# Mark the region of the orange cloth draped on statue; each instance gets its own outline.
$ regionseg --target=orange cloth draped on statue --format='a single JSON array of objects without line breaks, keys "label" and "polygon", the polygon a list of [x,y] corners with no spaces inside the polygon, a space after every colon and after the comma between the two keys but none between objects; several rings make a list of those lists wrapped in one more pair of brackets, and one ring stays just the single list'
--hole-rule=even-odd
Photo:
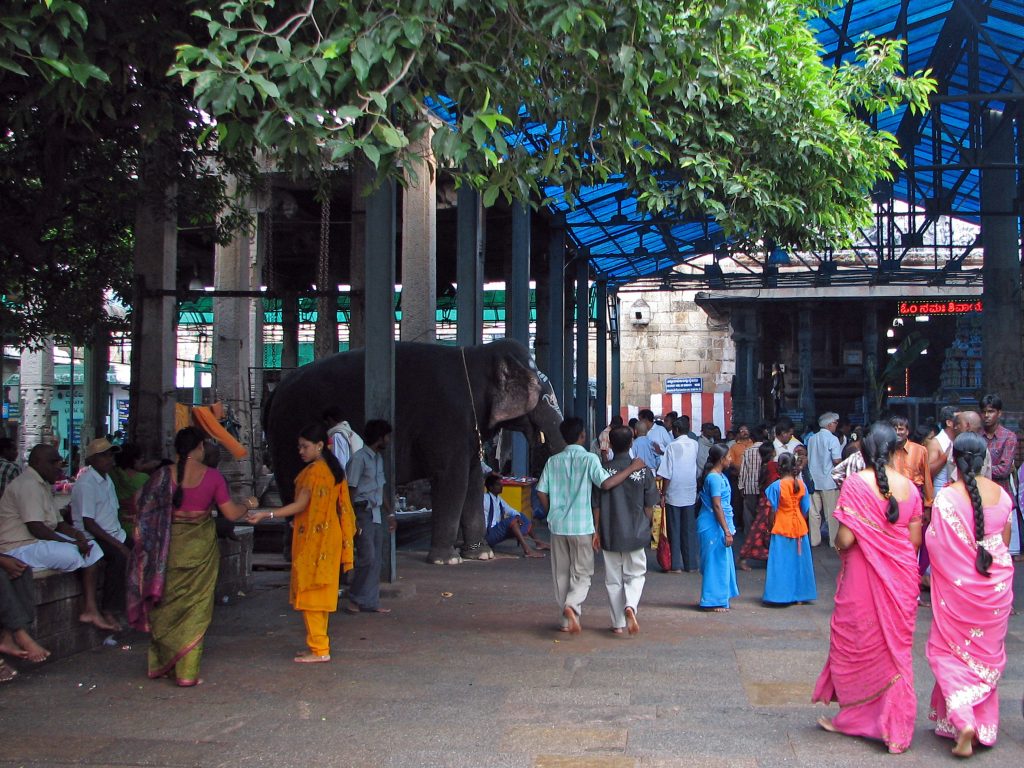
[{"label": "orange cloth draped on statue", "polygon": [[330,469],[323,460],[316,460],[307,465],[296,479],[296,493],[304,488],[310,490],[308,508],[294,517],[290,602],[296,610],[334,612],[337,608],[340,571],[347,555],[347,570],[351,568],[353,548],[351,534],[346,539],[346,533],[354,534],[355,522],[346,482],[336,483]]}]

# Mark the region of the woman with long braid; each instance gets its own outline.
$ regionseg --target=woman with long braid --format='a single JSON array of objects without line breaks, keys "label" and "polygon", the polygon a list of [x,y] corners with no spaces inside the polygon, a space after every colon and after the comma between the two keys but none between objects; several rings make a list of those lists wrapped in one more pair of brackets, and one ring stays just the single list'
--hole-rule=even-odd
[{"label": "woman with long braid", "polygon": [[1005,641],[1013,600],[1013,567],[1008,548],[1012,500],[998,484],[979,475],[987,451],[984,439],[971,431],[959,434],[951,446],[959,480],[943,489],[936,498],[927,535],[932,567],[932,622],[926,653],[936,680],[931,699],[930,718],[936,722],[936,734],[956,740],[952,754],[962,757],[971,756],[975,742],[991,747],[996,742],[999,719],[997,683],[1007,663]]},{"label": "woman with long braid", "polygon": [[700,508],[697,520],[697,528],[700,545],[700,561],[702,577],[700,606],[702,610],[714,612],[729,611],[731,598],[739,596],[732,548],[735,531],[731,501],[731,486],[723,472],[731,465],[727,446],[717,444],[710,447],[708,458],[698,485]]},{"label": "woman with long braid", "polygon": [[916,715],[912,651],[918,592],[917,550],[921,539],[922,499],[914,484],[894,470],[891,457],[898,441],[894,429],[884,422],[875,422],[861,444],[866,467],[843,482],[834,517],[840,523],[835,542],[841,561],[832,620],[829,655],[815,688],[812,701],[840,704],[840,712],[833,718],[821,717],[818,722],[824,730],[883,740],[892,754],[905,751],[911,743]]},{"label": "woman with long braid", "polygon": [[190,687],[201,683],[199,671],[205,633],[212,619],[216,584],[219,568],[219,550],[211,509],[215,506],[229,520],[238,520],[258,503],[251,496],[245,506],[232,502],[224,475],[203,463],[205,433],[193,427],[179,430],[174,439],[175,463],[153,473],[140,492],[133,550],[129,561],[128,586],[128,617],[132,627],[152,633],[148,661],[148,677],[155,678],[174,676],[179,686]]}]

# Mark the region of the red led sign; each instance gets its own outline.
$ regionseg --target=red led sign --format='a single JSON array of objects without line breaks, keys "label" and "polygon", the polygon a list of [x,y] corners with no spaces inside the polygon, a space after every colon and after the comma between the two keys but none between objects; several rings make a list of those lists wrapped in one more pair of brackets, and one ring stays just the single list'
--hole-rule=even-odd
[{"label": "red led sign", "polygon": [[972,313],[979,313],[983,311],[982,299],[974,300],[944,300],[932,301],[928,300],[916,301],[900,301],[899,306],[899,314],[905,316],[938,315],[956,315]]}]

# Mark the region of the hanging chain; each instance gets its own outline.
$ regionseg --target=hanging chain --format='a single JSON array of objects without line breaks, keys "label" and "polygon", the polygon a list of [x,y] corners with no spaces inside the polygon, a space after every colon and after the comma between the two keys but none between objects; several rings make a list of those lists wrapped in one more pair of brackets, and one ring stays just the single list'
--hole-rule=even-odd
[{"label": "hanging chain", "polygon": [[325,196],[321,204],[320,239],[320,248],[318,261],[317,284],[318,291],[328,291],[329,277],[329,233],[331,205],[329,196]]}]

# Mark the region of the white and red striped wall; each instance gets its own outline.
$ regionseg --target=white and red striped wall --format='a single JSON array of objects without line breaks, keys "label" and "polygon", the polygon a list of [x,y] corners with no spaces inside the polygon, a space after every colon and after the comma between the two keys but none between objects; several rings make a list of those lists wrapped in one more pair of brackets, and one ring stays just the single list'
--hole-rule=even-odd
[{"label": "white and red striped wall", "polygon": [[[652,394],[649,407],[658,418],[671,411],[675,411],[681,415],[688,415],[691,420],[691,430],[699,433],[701,424],[710,421],[720,428],[723,434],[732,426],[732,410],[731,393],[725,392],[710,393],[706,392],[695,394]],[[638,413],[644,406],[627,405],[621,407],[620,412],[624,422],[637,417]]]}]

